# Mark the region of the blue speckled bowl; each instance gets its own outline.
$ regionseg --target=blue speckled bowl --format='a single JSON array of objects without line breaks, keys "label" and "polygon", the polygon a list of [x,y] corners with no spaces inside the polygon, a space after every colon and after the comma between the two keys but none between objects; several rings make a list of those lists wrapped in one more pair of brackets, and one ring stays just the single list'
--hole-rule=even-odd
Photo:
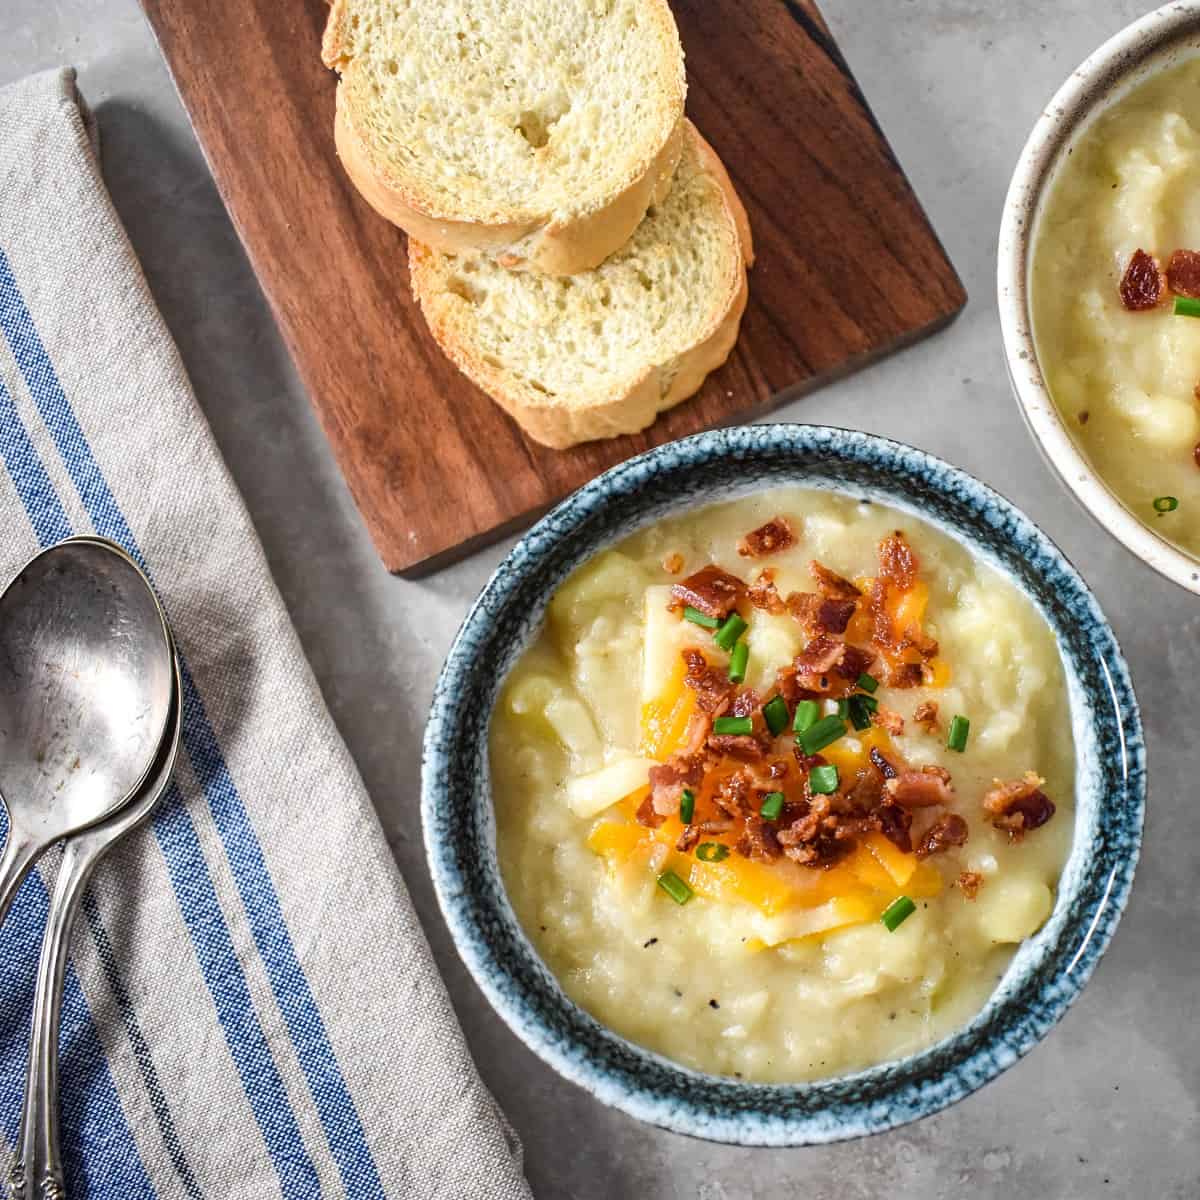
[{"label": "blue speckled bowl", "polygon": [[[557,1070],[601,1099],[636,1117],[686,1134],[752,1145],[796,1145],[830,1142],[891,1128],[942,1109],[998,1075],[1034,1046],[1076,998],[1107,945],[1127,899],[1140,847],[1145,799],[1144,744],[1137,703],[1118,644],[1088,588],[1054,545],[1012,505],[972,477],[920,451],[864,433],[800,425],[762,425],[714,431],[658,448],[609,471],[570,497],[536,525],[501,564],[464,622],[437,685],[424,745],[422,813],[427,852],[439,901],[462,958],[493,1006],[522,1039]],[[598,1023],[568,999],[521,929],[504,891],[497,860],[487,752],[488,719],[503,676],[537,631],[552,593],[577,565],[639,527],[682,510],[783,483],[829,489],[888,503],[933,523],[1001,569],[1034,600],[1058,636],[1070,691],[1077,756],[1075,836],[1052,915],[1040,931],[1022,945],[984,1010],[966,1028],[915,1056],[828,1081],[790,1085],[751,1084],[698,1073],[633,1044]]]}]

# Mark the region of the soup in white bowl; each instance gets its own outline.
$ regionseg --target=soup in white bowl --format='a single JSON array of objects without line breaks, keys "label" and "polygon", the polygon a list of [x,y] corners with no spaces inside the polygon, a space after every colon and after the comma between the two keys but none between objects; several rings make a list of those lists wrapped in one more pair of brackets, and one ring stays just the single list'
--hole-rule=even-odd
[{"label": "soup in white bowl", "polygon": [[1037,219],[1030,278],[1030,301],[1039,361],[1048,390],[1068,431],[1105,483],[1144,525],[1195,556],[1200,549],[1200,59],[1192,59],[1151,76],[1103,112],[1071,146],[1057,168]]}]

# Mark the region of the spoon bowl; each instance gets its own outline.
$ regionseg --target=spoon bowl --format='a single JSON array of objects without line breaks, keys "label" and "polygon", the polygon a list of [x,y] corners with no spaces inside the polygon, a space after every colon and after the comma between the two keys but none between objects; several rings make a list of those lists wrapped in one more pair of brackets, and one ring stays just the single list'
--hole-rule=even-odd
[{"label": "spoon bowl", "polygon": [[58,840],[106,817],[136,793],[153,765],[167,729],[173,686],[173,653],[165,618],[147,579],[119,546],[95,537],[64,541],[33,558],[0,596],[0,794],[9,815],[9,832],[0,863],[0,922],[22,878],[39,854]]}]

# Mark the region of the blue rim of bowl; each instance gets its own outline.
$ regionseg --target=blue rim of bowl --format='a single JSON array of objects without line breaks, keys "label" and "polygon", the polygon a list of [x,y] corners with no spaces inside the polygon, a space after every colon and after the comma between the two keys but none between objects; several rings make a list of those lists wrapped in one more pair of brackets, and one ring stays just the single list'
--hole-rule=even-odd
[{"label": "blue rim of bowl", "polygon": [[[611,469],[574,493],[532,528],[502,562],[464,620],[436,686],[424,743],[421,810],[426,850],[439,903],[463,961],[494,1008],[525,1043],[565,1077],[636,1118],[685,1134],[749,1145],[817,1145],[886,1130],[941,1110],[968,1095],[1015,1063],[1055,1025],[1085,985],[1110,940],[1128,897],[1140,848],[1146,793],[1144,741],[1136,698],[1118,643],[1085,583],[1055,545],[1008,500],[957,468],[918,449],[869,434],[828,427],[778,424],[719,429],[662,446]],[[576,566],[636,529],[674,512],[789,483],[882,501],[940,528],[997,566],[1033,600],[1058,637],[1069,685],[1079,767],[1074,841],[1050,919],[1020,949],[983,1011],[959,1032],[912,1056],[833,1079],[798,1084],[756,1084],[696,1072],[622,1038],[569,1000],[520,927],[503,887],[495,850],[495,824],[488,783],[487,742],[490,714],[503,677],[540,626],[549,596]],[[1079,780],[1086,758],[1091,763],[1090,803]],[[708,495],[713,475],[722,476],[721,491]]]}]

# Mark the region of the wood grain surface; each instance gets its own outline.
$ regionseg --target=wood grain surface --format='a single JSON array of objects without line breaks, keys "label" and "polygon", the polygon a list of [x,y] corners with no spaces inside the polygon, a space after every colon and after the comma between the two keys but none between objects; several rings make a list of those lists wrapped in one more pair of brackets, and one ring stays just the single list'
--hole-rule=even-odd
[{"label": "wood grain surface", "polygon": [[699,392],[641,434],[554,452],[533,442],[445,359],[428,333],[408,285],[402,233],[369,210],[339,167],[332,140],[335,76],[320,63],[319,46],[328,6],[321,0],[141,0],[224,199],[378,551],[389,570],[416,574],[435,567],[528,520],[602,470],[653,445],[762,413],[785,387],[817,385],[940,327],[961,309],[966,295],[815,5],[808,0],[673,0],[688,66],[688,113],[724,160],[748,210],[758,255],[740,339],[732,357]]}]

